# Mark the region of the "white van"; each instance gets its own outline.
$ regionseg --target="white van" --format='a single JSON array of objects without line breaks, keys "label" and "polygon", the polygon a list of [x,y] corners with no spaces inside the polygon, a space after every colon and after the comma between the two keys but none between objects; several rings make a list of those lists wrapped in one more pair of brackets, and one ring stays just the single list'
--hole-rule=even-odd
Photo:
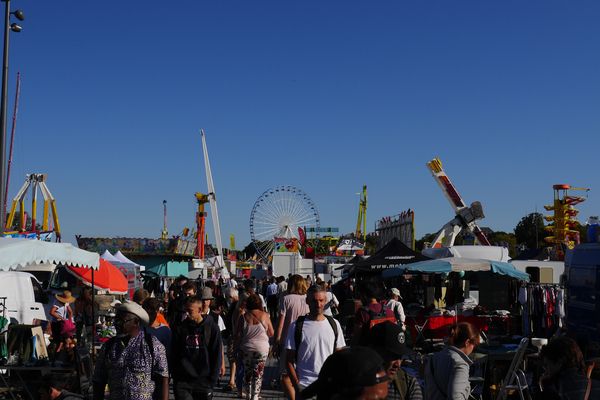
[{"label": "white van", "polygon": [[0,271],[0,305],[2,300],[1,298],[5,297],[6,317],[11,323],[28,324],[34,324],[35,320],[48,320],[42,303],[46,296],[39,281],[32,274],[19,271]]},{"label": "white van", "polygon": [[39,282],[41,282],[43,290],[48,290],[50,287],[50,283],[52,279],[53,274],[57,267],[56,264],[50,263],[43,263],[41,264],[32,264],[24,266],[20,266],[16,268],[17,271],[21,271],[30,273],[36,277]]}]

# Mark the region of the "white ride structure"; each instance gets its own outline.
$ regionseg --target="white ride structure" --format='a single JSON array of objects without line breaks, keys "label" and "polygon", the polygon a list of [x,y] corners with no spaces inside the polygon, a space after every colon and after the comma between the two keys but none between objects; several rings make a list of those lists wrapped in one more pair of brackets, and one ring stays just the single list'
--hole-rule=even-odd
[{"label": "white ride structure", "polygon": [[215,269],[220,272],[221,276],[224,278],[229,278],[229,273],[224,263],[223,254],[222,242],[218,212],[215,189],[212,177],[212,173],[208,153],[206,142],[206,136],[204,130],[201,128],[201,134],[204,160],[208,192],[208,197],[210,205],[212,222],[213,226],[218,254],[216,256],[218,265]]},{"label": "white ride structure", "polygon": [[437,235],[431,245],[432,248],[450,247],[454,245],[455,240],[457,236],[464,228],[473,234],[480,245],[489,246],[491,245],[488,239],[476,222],[478,220],[484,218],[483,210],[480,202],[474,202],[468,207],[442,168],[442,164],[440,158],[435,158],[426,164],[456,213],[454,218],[444,225],[440,232]]},{"label": "white ride structure", "polygon": [[265,262],[269,262],[275,248],[276,240],[283,240],[287,239],[291,241],[297,240],[301,246],[306,228],[315,228],[316,233],[320,227],[320,217],[316,206],[309,196],[302,190],[293,186],[285,185],[266,190],[256,201],[251,212],[250,221],[250,227],[251,239],[259,257]]}]

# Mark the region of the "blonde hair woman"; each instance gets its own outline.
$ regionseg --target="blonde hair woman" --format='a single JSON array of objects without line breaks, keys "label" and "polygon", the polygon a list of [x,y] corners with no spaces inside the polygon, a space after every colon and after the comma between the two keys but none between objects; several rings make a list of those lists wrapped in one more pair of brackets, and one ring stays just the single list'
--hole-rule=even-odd
[{"label": "blonde hair woman", "polygon": [[[279,320],[277,330],[275,337],[274,353],[277,354],[281,348],[281,344],[285,342],[289,326],[301,316],[305,315],[310,311],[306,302],[306,295],[308,288],[308,284],[302,276],[298,275],[294,275],[289,279],[288,286],[288,292],[282,299],[280,305]],[[285,358],[285,352],[281,352],[280,362],[281,378],[282,384],[284,391],[288,397],[293,400],[295,399],[295,390],[287,373],[287,364]]]}]

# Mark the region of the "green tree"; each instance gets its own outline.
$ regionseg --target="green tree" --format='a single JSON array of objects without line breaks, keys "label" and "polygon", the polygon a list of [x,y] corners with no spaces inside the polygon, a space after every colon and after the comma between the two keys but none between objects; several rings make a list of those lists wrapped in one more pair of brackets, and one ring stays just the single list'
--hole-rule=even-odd
[{"label": "green tree", "polygon": [[504,246],[508,248],[510,257],[512,258],[515,257],[517,252],[516,249],[517,240],[515,234],[499,231],[490,234],[488,238],[493,245]]},{"label": "green tree", "polygon": [[576,225],[571,229],[579,231],[580,235],[580,242],[583,243],[587,242],[587,226],[585,225],[583,225],[577,221]]},{"label": "green tree", "polygon": [[522,218],[515,228],[514,231],[516,239],[516,244],[523,245],[530,249],[534,249],[547,246],[544,245],[544,238],[551,235],[544,228],[543,215],[540,213],[533,212]]}]

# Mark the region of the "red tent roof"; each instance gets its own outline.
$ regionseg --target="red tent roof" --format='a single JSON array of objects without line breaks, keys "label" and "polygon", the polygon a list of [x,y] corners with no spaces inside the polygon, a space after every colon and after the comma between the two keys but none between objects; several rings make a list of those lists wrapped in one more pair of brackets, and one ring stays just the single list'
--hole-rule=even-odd
[{"label": "red tent roof", "polygon": [[[100,259],[100,266],[98,270],[94,271],[94,280],[93,284],[94,288],[99,289],[107,290],[112,293],[119,294],[126,294],[128,289],[128,281],[122,272],[115,266],[109,262],[101,258]],[[92,269],[86,268],[68,266],[67,270],[79,278],[86,284],[90,286],[92,285]]]}]

